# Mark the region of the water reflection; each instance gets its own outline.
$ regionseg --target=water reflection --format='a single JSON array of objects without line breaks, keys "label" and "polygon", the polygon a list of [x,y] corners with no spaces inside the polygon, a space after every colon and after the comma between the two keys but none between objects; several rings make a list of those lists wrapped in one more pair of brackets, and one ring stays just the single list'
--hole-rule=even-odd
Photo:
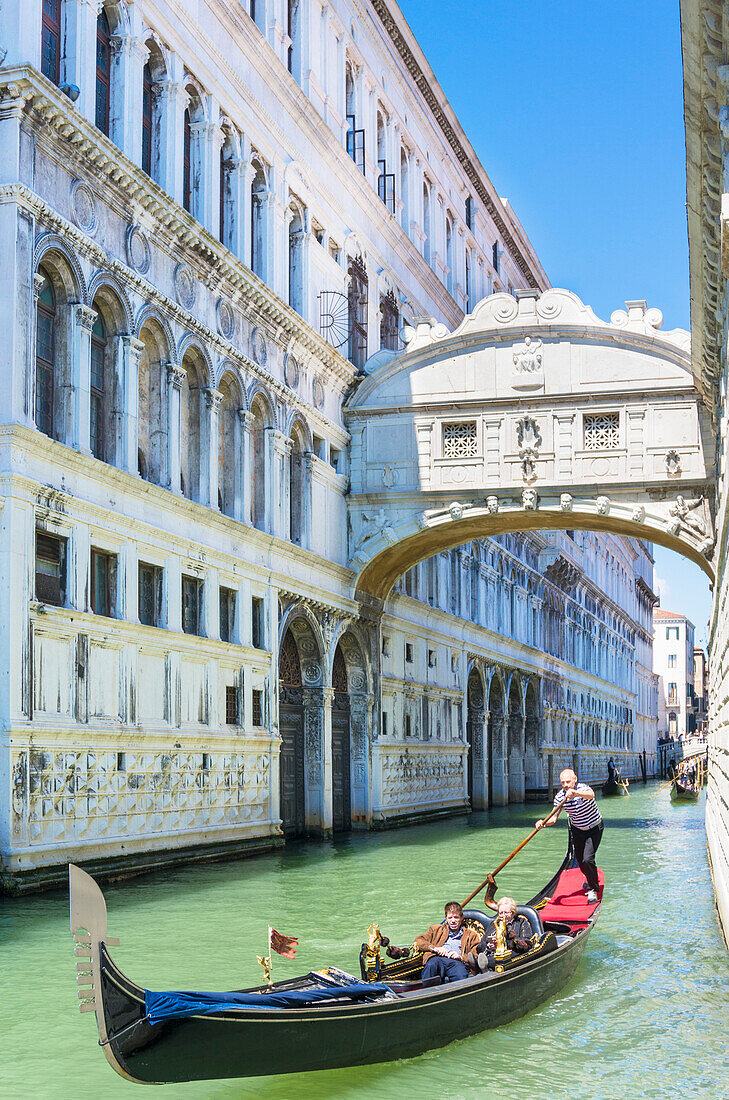
[{"label": "water reflection", "polygon": [[[705,850],[703,804],[671,806],[667,791],[656,795],[634,788],[631,797],[600,802],[608,829],[599,854],[608,880],[604,912],[573,982],[555,998],[521,1020],[410,1061],[319,1074],[161,1087],[154,1095],[189,1098],[410,1098],[575,1095],[585,1098],[715,1097],[726,1095],[725,1016],[728,965],[715,916]],[[301,972],[327,962],[354,970],[367,923],[376,919],[395,942],[407,942],[441,913],[444,900],[463,898],[531,829],[537,811],[520,805],[459,821],[345,838],[328,845],[304,843],[260,859],[173,870],[106,887],[110,935],[122,938],[114,957],[129,976],[152,988],[236,988],[260,980],[255,954],[264,950],[267,923],[301,939],[296,961],[276,960],[277,975]],[[94,1017],[77,1013],[66,896],[58,894],[5,901],[0,919],[0,1027],[6,1095],[54,1100],[128,1096],[133,1087],[114,1075],[97,1047]],[[500,889],[524,900],[548,879],[562,856],[567,830],[559,825],[538,836],[500,876]],[[671,1068],[680,1051],[684,1066],[678,1088]]]}]

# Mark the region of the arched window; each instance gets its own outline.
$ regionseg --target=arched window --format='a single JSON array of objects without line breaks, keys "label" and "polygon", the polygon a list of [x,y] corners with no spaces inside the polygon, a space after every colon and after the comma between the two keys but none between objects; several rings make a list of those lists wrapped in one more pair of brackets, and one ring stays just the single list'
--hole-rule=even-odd
[{"label": "arched window", "polygon": [[287,29],[290,42],[288,49],[287,62],[288,70],[297,81],[301,81],[301,17],[299,0],[287,0]]},{"label": "arched window", "polygon": [[470,250],[467,250],[465,257],[465,280],[466,284],[465,288],[466,298],[466,312],[470,312],[472,304],[471,300],[472,294],[472,262]]},{"label": "arched window", "polygon": [[94,324],[91,336],[90,402],[90,443],[92,454],[101,461],[106,459],[105,421],[106,391],[106,331],[102,317],[98,315]]},{"label": "arched window", "polygon": [[254,526],[260,530],[266,530],[266,509],[267,477],[265,449],[266,445],[266,429],[268,425],[269,414],[263,399],[259,397],[254,400],[251,407],[252,421],[251,460],[251,500],[252,522]]},{"label": "arched window", "polygon": [[37,311],[36,360],[35,395],[35,422],[38,429],[50,437],[54,437],[54,410],[56,345],[56,298],[50,281],[42,270],[45,279],[38,300]]},{"label": "arched window", "polygon": [[152,176],[152,156],[153,122],[152,90],[153,82],[149,60],[143,68],[142,109],[142,168],[148,175]]},{"label": "arched window", "polygon": [[251,270],[260,278],[265,278],[264,244],[265,236],[265,198],[267,190],[267,182],[263,167],[258,163],[254,162],[256,171],[251,186],[251,193],[250,262]]},{"label": "arched window", "polygon": [[222,131],[223,137],[220,151],[219,174],[219,187],[220,191],[219,206],[219,239],[229,249],[234,250],[234,244],[237,237],[237,223],[239,214],[236,187],[237,143],[231,128],[226,125]]},{"label": "arched window", "polygon": [[291,203],[288,239],[289,267],[289,305],[302,316],[304,315],[303,244],[304,230],[304,215],[302,211],[295,203]]},{"label": "arched window", "polygon": [[180,397],[180,407],[181,415],[180,432],[181,486],[183,494],[190,499],[199,501],[201,493],[201,448],[200,444],[202,412],[202,391],[200,379],[201,374],[195,361],[195,354],[191,352],[183,356],[182,367],[185,372]]},{"label": "arched window", "polygon": [[96,125],[104,134],[109,135],[111,83],[111,57],[110,28],[106,12],[102,9],[97,19],[96,56],[95,111],[95,119]]},{"label": "arched window", "polygon": [[42,17],[41,66],[42,73],[55,84],[60,84],[60,62],[62,54],[62,0],[43,0]]},{"label": "arched window", "polygon": [[191,186],[191,179],[192,121],[189,107],[185,109],[184,116],[183,155],[183,207],[191,213],[191,201],[192,197]]},{"label": "arched window", "polygon": [[447,287],[448,291],[452,293],[454,284],[453,273],[453,226],[450,218],[446,218],[446,243]]},{"label": "arched window", "polygon": [[430,190],[426,182],[423,186],[423,222],[424,244],[424,259],[430,264],[432,255],[431,242],[431,224],[430,201]]},{"label": "arched window", "polygon": [[297,545],[303,545],[306,510],[305,467],[305,443],[301,430],[295,430],[292,435],[292,447],[290,455],[289,499],[290,519],[290,540]]},{"label": "arched window", "polygon": [[403,147],[401,151],[400,176],[400,191],[402,204],[401,217],[401,224],[404,231],[409,235],[410,231],[410,223],[409,170],[410,158],[407,150]]},{"label": "arched window", "polygon": [[229,374],[220,381],[221,402],[218,413],[219,446],[218,451],[218,474],[219,508],[222,513],[238,519],[236,504],[239,493],[238,457],[240,449],[239,438],[239,422],[238,411],[241,405],[237,384]]},{"label": "arched window", "polygon": [[166,363],[172,354],[158,321],[150,319],[142,326],[140,337],[143,347],[139,360],[138,377],[138,409],[137,421],[138,443],[138,471],[141,476],[155,484],[167,487],[169,483],[168,462],[168,419]]}]

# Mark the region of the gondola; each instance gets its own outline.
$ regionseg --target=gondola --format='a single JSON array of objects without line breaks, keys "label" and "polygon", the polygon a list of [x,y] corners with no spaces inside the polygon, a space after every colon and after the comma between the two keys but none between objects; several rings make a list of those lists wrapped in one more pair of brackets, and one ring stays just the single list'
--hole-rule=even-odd
[{"label": "gondola", "polygon": [[608,797],[620,795],[627,795],[628,793],[626,782],[622,779],[618,781],[608,778],[602,785],[602,792],[603,796]]},{"label": "gondola", "polygon": [[688,785],[677,778],[674,778],[671,788],[671,801],[681,801],[694,802],[698,801],[699,795],[699,791],[697,787]]},{"label": "gondola", "polygon": [[[521,1017],[562,988],[574,974],[600,910],[603,887],[602,871],[598,903],[589,904],[582,889],[583,877],[569,852],[552,881],[518,912],[526,915],[533,929],[532,945],[527,954],[496,959],[494,971],[445,985],[438,979],[422,980],[422,957],[417,953],[392,962],[381,959],[377,937],[370,936],[360,955],[360,978],[330,967],[285,981],[225,994],[152,994],[126,977],[113,961],[108,949],[120,942],[107,937],[107,915],[103,894],[93,879],[78,867],[69,865],[71,925],[76,945],[80,1011],[95,1012],[102,1049],[113,1068],[126,1079],[138,1083],[165,1083],[289,1073],[360,1065],[411,1057]],[[484,929],[492,915],[476,909],[465,909],[465,924]],[[193,1003],[183,1014],[164,1019],[166,1002],[182,997]]]}]

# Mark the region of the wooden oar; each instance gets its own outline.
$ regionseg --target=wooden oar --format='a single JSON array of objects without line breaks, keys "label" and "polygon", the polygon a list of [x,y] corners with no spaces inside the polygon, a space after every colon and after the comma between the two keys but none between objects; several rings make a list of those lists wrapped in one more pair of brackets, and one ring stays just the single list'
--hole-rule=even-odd
[{"label": "wooden oar", "polygon": [[558,807],[554,808],[544,820],[544,825],[539,828],[535,828],[502,862],[465,900],[462,904],[464,908],[480,891],[489,884],[490,880],[494,878],[518,853],[546,824],[550,819],[558,814],[565,803],[563,803]]},{"label": "wooden oar", "polygon": [[669,786],[673,783],[675,776],[670,779],[665,783],[654,792],[652,793],[651,797],[653,797],[659,793],[668,786]]},{"label": "wooden oar", "polygon": [[627,782],[621,778],[620,782],[624,789],[626,794],[630,797],[630,793],[629,791]]}]

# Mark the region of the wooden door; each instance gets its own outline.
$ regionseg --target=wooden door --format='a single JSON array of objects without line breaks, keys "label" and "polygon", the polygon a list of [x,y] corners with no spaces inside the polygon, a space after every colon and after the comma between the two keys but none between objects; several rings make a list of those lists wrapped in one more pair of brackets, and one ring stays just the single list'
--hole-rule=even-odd
[{"label": "wooden door", "polygon": [[289,700],[293,693],[288,691],[289,701],[280,703],[279,719],[282,742],[280,750],[280,810],[284,835],[289,839],[305,835],[304,739],[304,722],[303,705]]},{"label": "wooden door", "polygon": [[346,665],[339,646],[334,657],[332,677],[334,692],[332,710],[332,774],[333,828],[334,832],[343,832],[351,830],[351,784],[350,761],[350,709]]}]

